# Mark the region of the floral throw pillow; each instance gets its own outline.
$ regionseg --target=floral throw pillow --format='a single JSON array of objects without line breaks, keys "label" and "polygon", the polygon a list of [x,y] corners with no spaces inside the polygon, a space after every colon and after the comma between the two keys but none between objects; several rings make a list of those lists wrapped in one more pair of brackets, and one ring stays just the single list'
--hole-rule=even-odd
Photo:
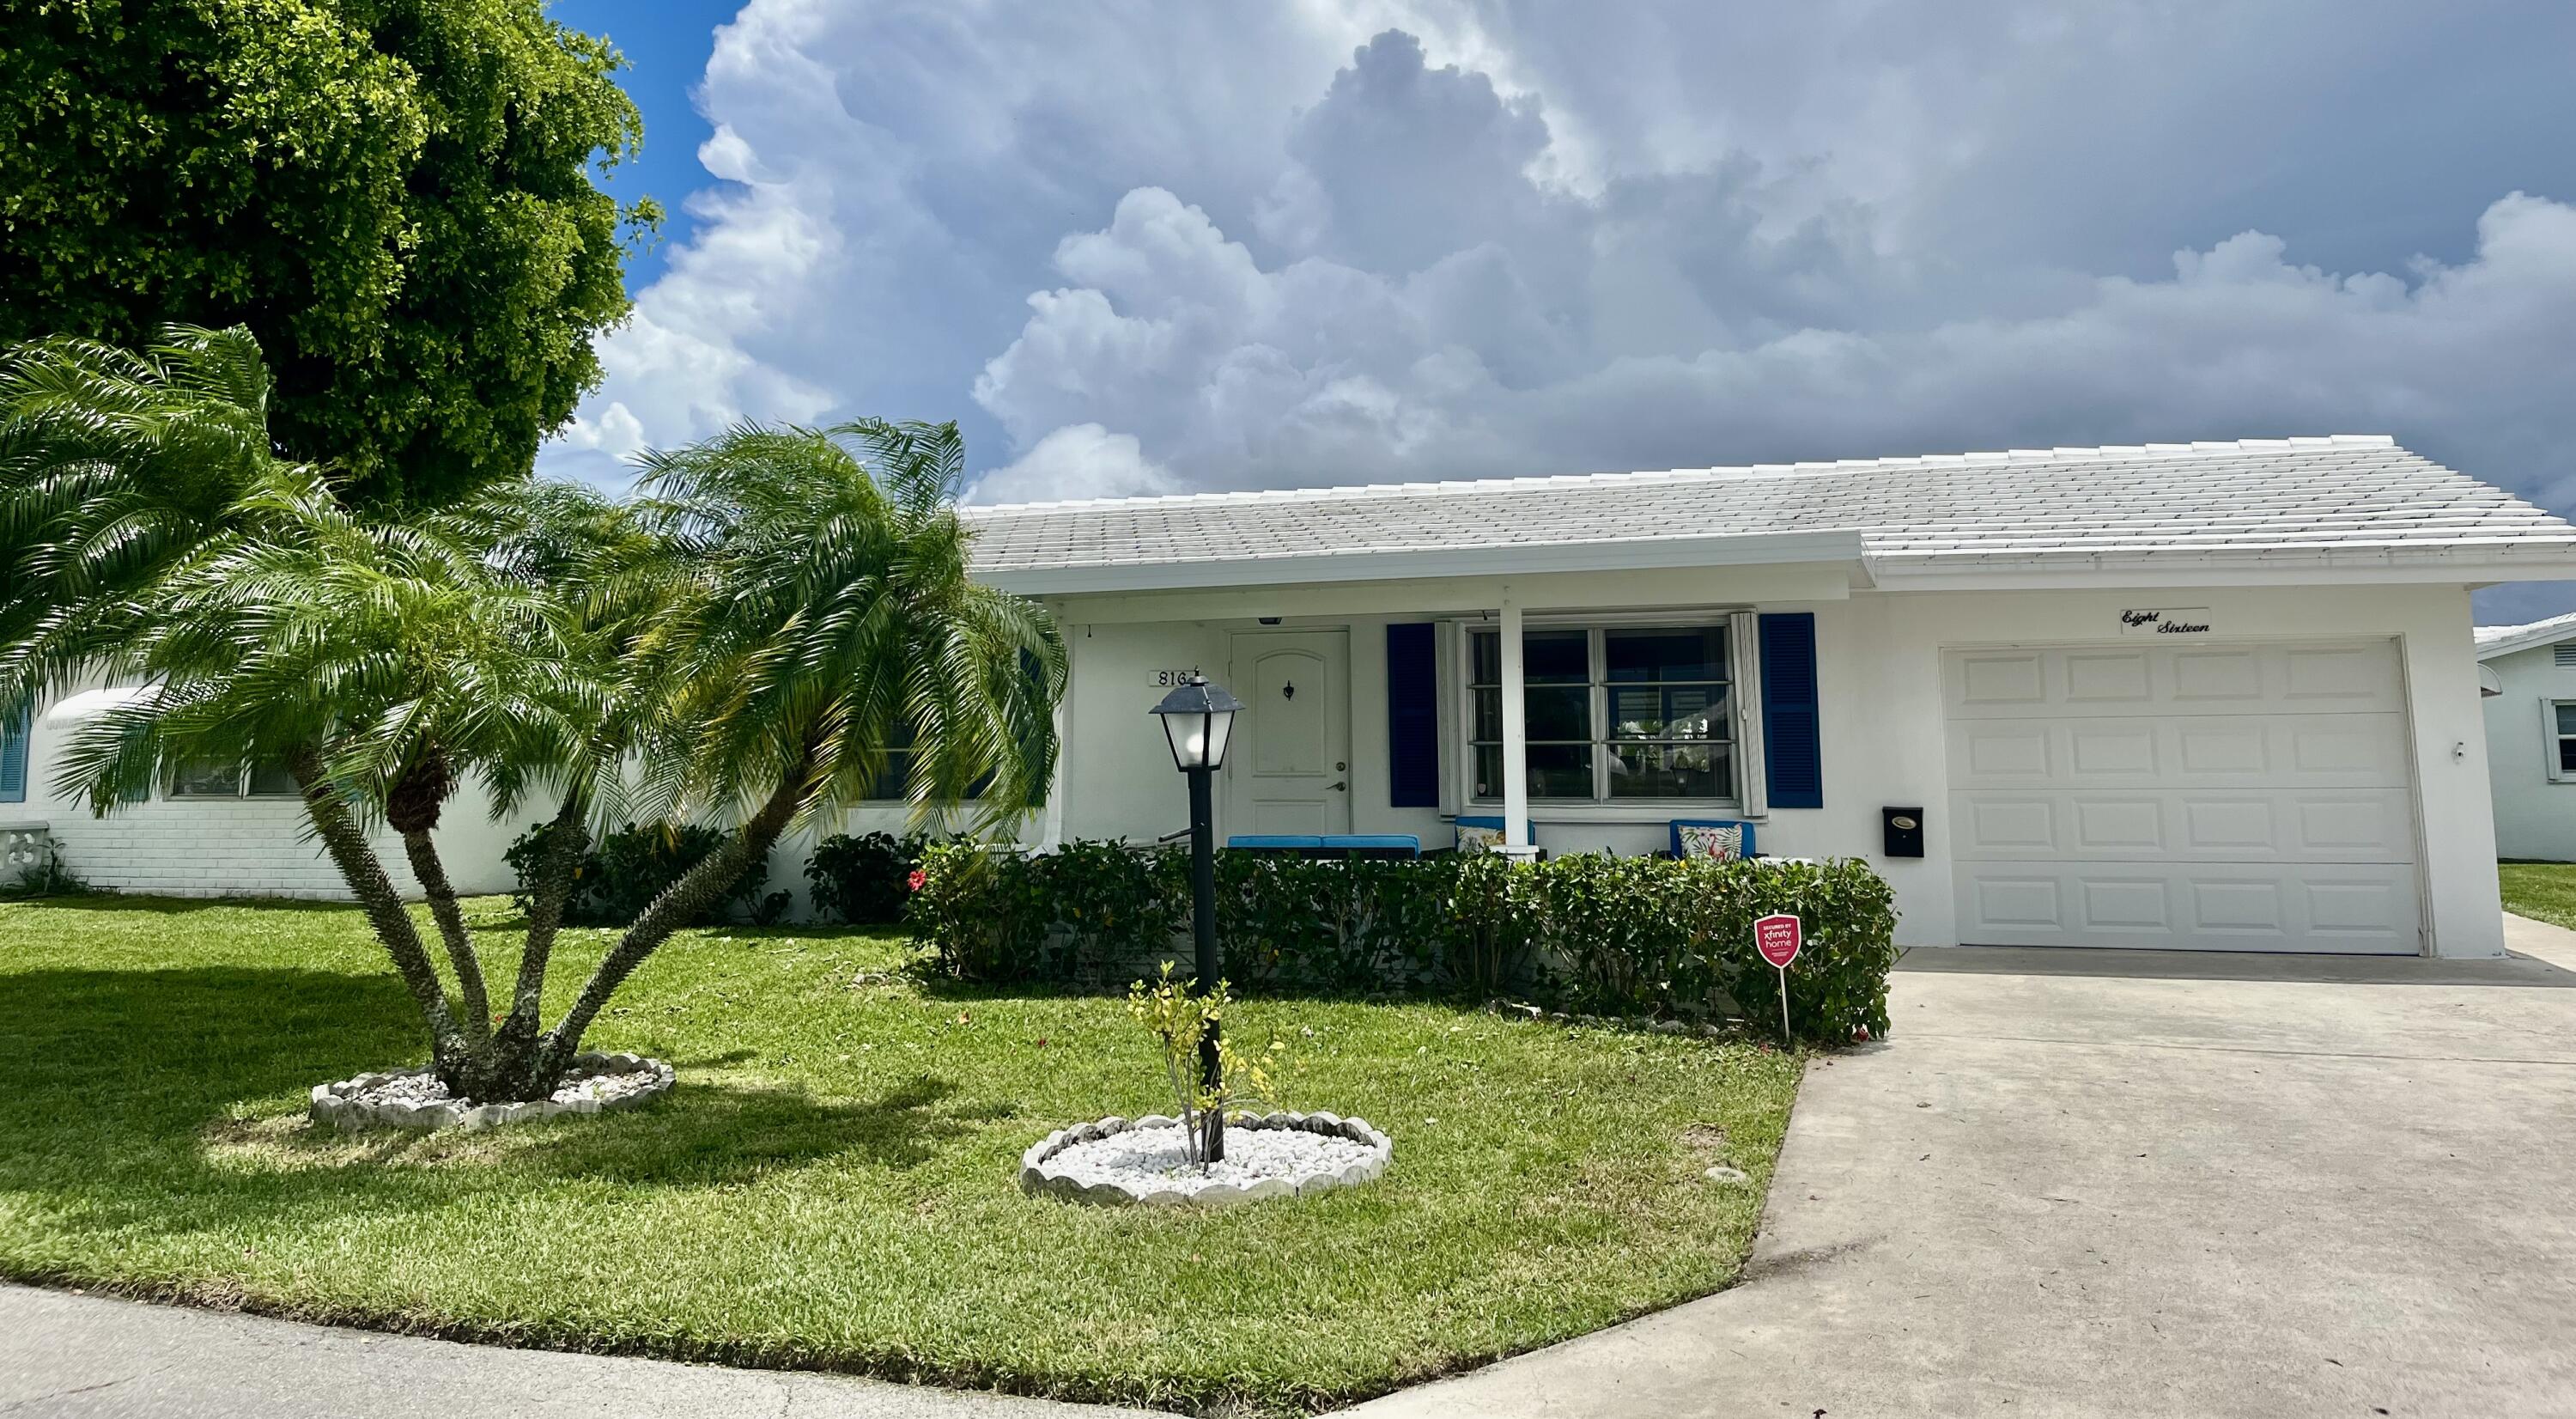
[{"label": "floral throw pillow", "polygon": [[1683,825],[1678,828],[1683,857],[1734,860],[1742,857],[1743,828],[1739,825],[1714,826],[1706,825]]},{"label": "floral throw pillow", "polygon": [[1475,854],[1495,850],[1503,845],[1505,835],[1502,829],[1496,827],[1456,824],[1456,847],[1461,854]]}]

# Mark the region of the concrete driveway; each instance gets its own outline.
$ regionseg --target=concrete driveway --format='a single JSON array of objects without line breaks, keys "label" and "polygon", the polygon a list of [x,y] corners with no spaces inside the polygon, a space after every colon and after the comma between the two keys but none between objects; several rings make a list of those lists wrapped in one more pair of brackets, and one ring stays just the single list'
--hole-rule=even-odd
[{"label": "concrete driveway", "polygon": [[1354,1411],[1368,1416],[1959,1415],[2283,1416],[2576,1415],[2576,935],[2511,920],[2516,960],[2465,963],[2005,950],[1913,952],[1895,987],[1892,1041],[1812,1068],[1801,1093],[1746,1283],[1726,1293]]}]

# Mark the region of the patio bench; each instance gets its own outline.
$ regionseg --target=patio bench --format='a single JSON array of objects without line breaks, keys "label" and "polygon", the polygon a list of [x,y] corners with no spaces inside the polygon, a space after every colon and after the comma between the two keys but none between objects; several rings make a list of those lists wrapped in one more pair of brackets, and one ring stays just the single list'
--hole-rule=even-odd
[{"label": "patio bench", "polygon": [[1387,860],[1407,860],[1420,856],[1419,837],[1408,834],[1341,834],[1333,835],[1231,835],[1225,840],[1227,850],[1275,853],[1330,860],[1372,859]]}]

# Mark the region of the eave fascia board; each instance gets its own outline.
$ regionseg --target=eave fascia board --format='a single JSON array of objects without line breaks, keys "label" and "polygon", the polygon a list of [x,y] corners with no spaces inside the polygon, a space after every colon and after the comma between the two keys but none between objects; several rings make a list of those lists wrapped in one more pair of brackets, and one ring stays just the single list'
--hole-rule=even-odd
[{"label": "eave fascia board", "polygon": [[2517,557],[2499,557],[2485,553],[2472,557],[2419,553],[2402,556],[2355,554],[2273,554],[2227,557],[2180,555],[2063,559],[1964,558],[1934,563],[1872,559],[1867,565],[1880,591],[2144,588],[2350,584],[2484,585],[2510,581],[2576,581],[2576,551],[2554,550]]},{"label": "eave fascia board", "polygon": [[1365,618],[1408,619],[1489,613],[1510,598],[1536,613],[1634,612],[1678,608],[1729,608],[1783,602],[1830,602],[1850,599],[1853,562],[1826,562],[1668,568],[1628,568],[1606,571],[1333,583],[1173,591],[1088,593],[1044,598],[1065,624],[1176,623],[1254,623],[1267,619],[1319,624]]},{"label": "eave fascia board", "polygon": [[1860,561],[1864,548],[1858,532],[1835,531],[1547,543],[1524,543],[1382,552],[1295,554],[1170,562],[1115,563],[975,573],[978,582],[1029,597],[1136,591],[1163,591],[1430,579],[1451,576],[1502,576],[1637,569]]}]

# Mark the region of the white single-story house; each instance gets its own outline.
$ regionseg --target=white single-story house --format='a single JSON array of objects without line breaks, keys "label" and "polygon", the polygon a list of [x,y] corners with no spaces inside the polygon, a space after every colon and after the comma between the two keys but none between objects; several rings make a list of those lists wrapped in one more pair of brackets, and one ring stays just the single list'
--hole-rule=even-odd
[{"label": "white single-story house", "polygon": [[[1200,671],[1246,701],[1219,781],[1218,834],[1413,835],[1426,850],[1450,845],[1460,818],[1497,820],[1511,844],[1552,852],[1664,850],[1676,821],[1742,822],[1765,856],[1863,856],[1895,886],[1905,945],[2012,944],[2497,956],[2503,949],[2469,591],[2499,581],[2576,578],[2576,526],[2375,436],[2340,436],[974,507],[977,575],[1050,606],[1070,648],[1058,781],[1023,840],[1164,839],[1187,826],[1186,789],[1149,711],[1174,683]],[[126,828],[39,803],[74,871],[94,881],[191,890],[170,878],[194,852],[256,840],[275,865],[237,867],[219,889],[277,891],[286,857],[321,866],[254,783],[229,803],[171,802],[127,821],[200,825],[144,845]],[[510,835],[460,804],[442,834]],[[806,848],[792,842],[773,863],[772,885],[793,885]],[[901,823],[892,805],[853,813],[848,830]]]},{"label": "white single-story house", "polygon": [[2485,711],[2488,758],[2498,851],[2507,858],[2576,862],[2576,613],[2524,625],[2479,628],[2475,633]]},{"label": "white single-story house", "polygon": [[[1459,816],[1500,816],[1514,836],[1555,852],[1664,848],[1673,820],[1745,820],[1762,854],[1865,856],[1896,888],[1904,944],[2035,944],[2493,956],[2503,951],[2469,590],[2495,581],[2576,578],[2576,526],[2374,436],[2339,436],[1043,504],[976,510],[978,574],[1052,605],[1071,647],[1063,771],[1042,835],[1158,839],[1186,824],[1184,786],[1146,713],[1177,677],[1201,670],[1245,700],[1217,797],[1219,834],[1398,833],[1445,845]],[[1890,817],[1919,823],[1919,857],[1889,854]]]}]

